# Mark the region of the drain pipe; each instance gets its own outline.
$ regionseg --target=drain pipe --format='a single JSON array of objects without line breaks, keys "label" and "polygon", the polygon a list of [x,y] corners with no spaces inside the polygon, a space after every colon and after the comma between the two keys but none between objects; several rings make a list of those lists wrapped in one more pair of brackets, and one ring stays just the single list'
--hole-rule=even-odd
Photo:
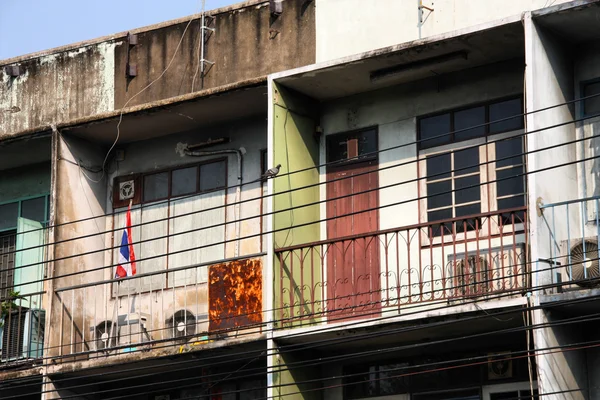
[{"label": "drain pipe", "polygon": [[[239,240],[241,232],[241,225],[240,220],[241,216],[240,212],[241,190],[241,186],[243,183],[243,155],[247,152],[243,146],[238,149],[230,149],[210,151],[194,151],[187,148],[183,151],[187,156],[198,157],[227,154],[236,154],[238,163],[238,183],[236,186],[235,214],[236,222],[235,227],[236,233],[234,251],[234,257],[239,257]],[[225,194],[227,197],[227,188]]]}]

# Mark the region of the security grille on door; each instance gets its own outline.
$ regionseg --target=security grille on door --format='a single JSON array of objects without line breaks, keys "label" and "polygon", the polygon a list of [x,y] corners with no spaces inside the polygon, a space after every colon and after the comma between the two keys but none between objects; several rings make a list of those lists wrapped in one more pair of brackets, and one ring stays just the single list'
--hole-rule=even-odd
[{"label": "security grille on door", "polygon": [[455,294],[459,296],[473,296],[482,295],[489,292],[489,284],[490,282],[488,273],[489,269],[487,260],[483,257],[470,256],[457,262],[455,270]]}]

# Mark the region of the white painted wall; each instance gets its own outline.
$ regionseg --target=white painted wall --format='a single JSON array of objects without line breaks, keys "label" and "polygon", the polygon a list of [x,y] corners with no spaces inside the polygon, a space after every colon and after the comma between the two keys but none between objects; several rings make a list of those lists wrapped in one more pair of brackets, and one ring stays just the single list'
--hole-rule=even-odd
[{"label": "white painted wall", "polygon": [[[324,104],[321,117],[321,124],[325,135],[377,126],[379,130],[379,150],[405,144],[407,146],[379,153],[380,167],[403,166],[390,168],[379,172],[380,187],[405,182],[406,183],[379,190],[379,229],[399,228],[424,222],[419,220],[417,169],[417,147],[414,143],[417,139],[416,120],[418,116],[522,93],[523,87],[523,71],[520,63],[508,62],[455,73],[435,79],[428,79],[337,100]],[[452,243],[432,250],[419,248],[419,231],[400,231],[397,247],[395,235],[381,236],[380,251],[381,272],[385,272],[385,261],[387,256],[390,275],[381,277],[381,288],[402,287],[399,292],[395,289],[382,292],[382,298],[400,298],[403,303],[441,299],[444,287],[451,282],[448,267],[448,255],[476,251],[477,243],[472,241],[467,247],[453,248]],[[524,236],[479,242],[479,249],[490,249],[525,242]],[[326,140],[321,140],[321,163],[326,162],[325,153]],[[326,239],[326,223],[321,225],[321,238]],[[326,182],[326,168],[321,168],[321,182]],[[322,203],[321,214],[325,218],[327,205]],[[420,290],[415,282],[425,281],[426,285]],[[326,198],[325,185],[321,185],[321,197]],[[384,248],[386,241],[390,244],[387,255]],[[402,201],[407,203],[389,206]],[[502,284],[500,278],[497,283]]]},{"label": "white painted wall", "polygon": [[[418,18],[418,0],[316,0],[316,61],[321,62],[396,44],[419,39]],[[519,14],[524,11],[542,8],[551,4],[558,4],[569,0],[487,0],[483,1],[463,0],[423,0],[423,5],[435,9],[431,12],[424,10],[424,23],[421,30],[421,38],[456,30]]]}]

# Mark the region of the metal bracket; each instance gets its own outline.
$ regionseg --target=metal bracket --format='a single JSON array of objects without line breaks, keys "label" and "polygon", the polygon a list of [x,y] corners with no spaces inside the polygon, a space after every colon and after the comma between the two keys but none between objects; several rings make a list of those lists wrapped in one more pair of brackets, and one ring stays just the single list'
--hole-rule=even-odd
[{"label": "metal bracket", "polygon": [[138,34],[133,34],[127,33],[127,44],[128,42],[127,51],[127,58],[126,69],[125,73],[127,78],[132,78],[137,76],[137,65],[130,62],[131,47],[138,45]]}]

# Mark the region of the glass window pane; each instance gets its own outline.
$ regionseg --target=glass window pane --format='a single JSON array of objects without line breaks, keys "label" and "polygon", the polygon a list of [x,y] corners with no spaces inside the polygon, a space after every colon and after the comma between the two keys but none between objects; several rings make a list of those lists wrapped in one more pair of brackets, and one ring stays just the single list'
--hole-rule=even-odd
[{"label": "glass window pane", "polygon": [[[476,230],[481,228],[481,222],[480,218],[476,217],[474,218],[468,218],[455,222],[456,228],[456,232],[460,232],[471,231]],[[456,217],[470,216],[477,215],[481,213],[481,204],[479,203],[468,205],[455,208]]]},{"label": "glass window pane", "polygon": [[[486,132],[485,119],[485,107],[482,106],[454,112],[454,120],[455,140],[457,141],[475,138],[485,136]],[[478,125],[485,125],[478,128],[475,128],[462,131],[463,130]]]},{"label": "glass window pane", "polygon": [[[600,96],[596,96],[598,97],[593,97],[584,101],[584,113],[586,116],[598,114],[600,113]],[[592,83],[589,83],[584,86],[583,96],[585,97],[593,95],[600,94],[600,82],[596,82]]]},{"label": "glass window pane", "polygon": [[[452,233],[452,222],[447,222],[445,223],[437,224],[433,224],[428,227],[428,233],[431,237],[435,237]],[[428,222],[432,222],[449,219],[453,218],[452,212],[452,208],[447,208],[447,209],[432,211],[428,212]]]},{"label": "glass window pane", "polygon": [[172,196],[176,196],[188,194],[193,193],[197,190],[197,166],[175,170],[172,173]]},{"label": "glass window pane", "polygon": [[490,400],[499,400],[514,399],[518,399],[519,395],[518,391],[511,391],[513,392],[508,392],[496,393],[490,394]]},{"label": "glass window pane", "polygon": [[516,208],[525,206],[525,197],[523,196],[513,196],[515,197],[511,197],[500,199],[498,199],[498,207],[497,205],[498,210],[503,210]]},{"label": "glass window pane", "polygon": [[46,202],[46,196],[36,198],[27,200],[26,200],[21,203],[21,217],[40,222],[44,222],[46,219],[46,214],[45,210]]},{"label": "glass window pane", "polygon": [[144,179],[143,199],[145,202],[163,199],[168,197],[168,182],[169,172],[163,172],[159,173],[145,176]]},{"label": "glass window pane", "polygon": [[497,196],[504,196],[514,194],[519,194],[524,193],[524,186],[523,167],[521,166],[496,171],[497,183]]},{"label": "glass window pane", "polygon": [[203,191],[213,190],[214,189],[224,187],[226,186],[226,166],[225,161],[216,162],[207,164],[200,165],[200,190]]},{"label": "glass window pane", "polygon": [[[429,148],[450,143],[451,141],[451,136],[450,113],[440,115],[431,117],[423,118],[419,120],[420,143],[420,148]],[[430,139],[440,135],[442,136],[434,139]]]},{"label": "glass window pane", "polygon": [[436,180],[444,178],[450,177],[451,165],[451,153],[445,153],[427,157],[426,164],[428,180]]},{"label": "glass window pane", "polygon": [[348,159],[347,144],[347,137],[343,136],[333,135],[328,138],[327,141],[328,162],[332,162],[344,160]]},{"label": "glass window pane", "polygon": [[8,229],[10,228],[14,228],[17,226],[18,208],[18,202],[13,202],[15,203],[11,203],[0,205],[0,230]]},{"label": "glass window pane", "polygon": [[467,148],[469,149],[459,150],[454,152],[454,163],[455,175],[461,175],[470,173],[479,172],[479,148]]},{"label": "glass window pane", "polygon": [[474,175],[472,176],[464,177],[455,179],[455,204],[459,204],[476,201],[480,200],[480,175]]},{"label": "glass window pane", "polygon": [[452,205],[452,196],[451,192],[452,186],[452,182],[453,181],[449,180],[439,182],[427,184],[427,208],[432,209],[439,208]]},{"label": "glass window pane", "polygon": [[365,155],[368,157],[372,157],[376,155],[372,153],[377,152],[377,132],[374,130],[365,131],[360,133],[358,139],[358,155],[361,156]]},{"label": "glass window pane", "polygon": [[[514,99],[496,103],[489,106],[489,120],[492,122],[524,113],[523,112],[521,99]],[[519,129],[523,127],[523,116],[518,116],[504,121],[490,124],[490,133],[496,133]]]},{"label": "glass window pane", "polygon": [[518,165],[523,163],[523,140],[521,137],[517,137],[507,140],[503,140],[496,143],[496,164],[496,168],[501,167],[513,165]]}]

